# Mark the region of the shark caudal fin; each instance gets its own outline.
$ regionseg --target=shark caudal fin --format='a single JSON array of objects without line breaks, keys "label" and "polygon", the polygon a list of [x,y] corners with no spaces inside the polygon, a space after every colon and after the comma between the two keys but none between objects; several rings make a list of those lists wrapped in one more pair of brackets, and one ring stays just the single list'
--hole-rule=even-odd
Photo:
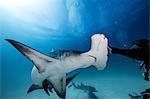
[{"label": "shark caudal fin", "polygon": [[32,62],[34,63],[37,68],[39,72],[40,73],[44,71],[45,67],[42,66],[45,66],[47,65],[47,63],[55,61],[58,61],[56,59],[49,57],[35,50],[28,46],[13,40],[8,39],[4,39],[7,41],[11,44],[20,52]]}]

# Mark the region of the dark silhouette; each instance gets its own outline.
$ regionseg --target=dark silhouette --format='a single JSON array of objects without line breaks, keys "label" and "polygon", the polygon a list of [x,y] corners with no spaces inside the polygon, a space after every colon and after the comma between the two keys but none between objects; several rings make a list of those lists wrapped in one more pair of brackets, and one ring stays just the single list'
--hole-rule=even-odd
[{"label": "dark silhouette", "polygon": [[146,89],[139,94],[141,95],[135,95],[129,94],[130,98],[131,99],[150,99],[150,88]]},{"label": "dark silhouette", "polygon": [[140,64],[140,69],[144,69],[145,70],[144,73],[144,79],[147,81],[149,81],[149,74],[150,70],[149,72],[150,66],[150,61],[149,63],[150,59],[149,60],[150,54],[149,52],[150,48],[150,41],[146,39],[140,39],[142,40],[137,40],[133,42],[132,42],[131,46],[132,45],[131,47],[127,49],[123,49],[111,47],[108,47],[108,48],[110,52],[110,53],[115,54],[119,54],[130,58],[136,62],[138,61],[142,61],[144,63]]},{"label": "dark silhouette", "polygon": [[150,99],[150,88],[146,89],[143,91],[141,93],[143,97],[143,99]]},{"label": "dark silhouette", "polygon": [[131,99],[142,99],[141,95],[135,95],[129,94],[130,98]]}]

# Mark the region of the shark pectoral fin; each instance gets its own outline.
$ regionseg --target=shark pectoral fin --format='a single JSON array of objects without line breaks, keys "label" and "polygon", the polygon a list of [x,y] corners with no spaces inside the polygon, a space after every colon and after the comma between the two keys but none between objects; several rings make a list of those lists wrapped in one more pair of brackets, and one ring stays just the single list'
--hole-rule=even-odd
[{"label": "shark pectoral fin", "polygon": [[66,81],[66,87],[76,76],[80,73],[76,73],[76,74],[72,76],[67,78]]},{"label": "shark pectoral fin", "polygon": [[51,93],[53,93],[52,88],[48,88]]},{"label": "shark pectoral fin", "polygon": [[4,39],[7,41],[11,44],[20,52],[25,56],[32,62],[34,63],[37,68],[39,72],[39,73],[44,71],[44,67],[41,66],[45,66],[47,63],[51,62],[56,61],[56,59],[49,57],[35,50],[28,46],[16,41],[8,39]]},{"label": "shark pectoral fin", "polygon": [[53,93],[52,88],[53,90],[53,86],[51,82],[49,80],[48,84],[49,82],[48,88],[51,93]]},{"label": "shark pectoral fin", "polygon": [[54,77],[49,78],[51,79],[50,80],[56,93],[60,98],[65,99],[66,95],[66,75],[61,76],[63,75],[58,75]]},{"label": "shark pectoral fin", "polygon": [[49,87],[48,89],[50,83],[49,82],[46,78],[45,80],[44,80],[42,85],[44,90],[47,94],[47,95],[51,96],[50,95],[48,91]]},{"label": "shark pectoral fin", "polygon": [[32,86],[28,89],[27,93],[29,93],[33,91],[38,89],[42,89],[43,88],[37,85],[33,85],[35,84],[31,85]]}]

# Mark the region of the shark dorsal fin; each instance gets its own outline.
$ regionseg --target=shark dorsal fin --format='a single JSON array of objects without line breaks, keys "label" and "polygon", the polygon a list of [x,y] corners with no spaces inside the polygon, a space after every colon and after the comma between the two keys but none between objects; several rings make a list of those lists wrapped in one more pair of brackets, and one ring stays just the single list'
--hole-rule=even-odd
[{"label": "shark dorsal fin", "polygon": [[45,65],[45,67],[47,63],[51,62],[56,61],[56,59],[49,57],[35,50],[28,46],[13,40],[8,39],[4,39],[7,41],[12,44],[15,48],[25,56],[31,61],[32,61],[33,65],[34,63],[37,68],[39,72],[40,73],[44,71],[44,67],[41,67]]}]

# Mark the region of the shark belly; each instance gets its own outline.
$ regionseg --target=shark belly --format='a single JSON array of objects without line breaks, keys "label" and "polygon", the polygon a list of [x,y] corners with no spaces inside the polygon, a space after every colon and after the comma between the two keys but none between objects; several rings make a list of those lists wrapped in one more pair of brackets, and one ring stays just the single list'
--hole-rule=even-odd
[{"label": "shark belly", "polygon": [[[31,76],[33,84],[35,84],[41,86],[42,86],[44,80],[46,79],[50,79],[54,77],[54,76],[61,75],[65,75],[65,71],[64,71],[62,66],[60,65],[62,65],[60,61],[56,62],[48,64],[49,65],[45,67],[45,71],[41,73],[40,74],[38,70],[35,65],[33,68],[31,74]],[[52,67],[54,68],[51,68]]]},{"label": "shark belly", "polygon": [[[37,68],[36,67],[36,66],[33,67],[31,75],[32,80],[33,84],[40,85],[38,86],[42,86],[42,84],[45,79],[50,79],[54,77],[55,76],[60,75],[64,75],[69,72],[70,72],[79,68],[85,68],[90,66],[95,62],[94,58],[87,55],[81,55],[77,56],[72,56],[68,57],[63,60],[56,62],[52,63],[48,65],[43,73],[39,73]],[[52,66],[56,68],[51,68]]]},{"label": "shark belly", "polygon": [[31,75],[32,83],[36,85],[42,86],[42,83],[46,77],[46,75],[43,75],[37,71],[39,70],[34,66],[32,70]]}]

